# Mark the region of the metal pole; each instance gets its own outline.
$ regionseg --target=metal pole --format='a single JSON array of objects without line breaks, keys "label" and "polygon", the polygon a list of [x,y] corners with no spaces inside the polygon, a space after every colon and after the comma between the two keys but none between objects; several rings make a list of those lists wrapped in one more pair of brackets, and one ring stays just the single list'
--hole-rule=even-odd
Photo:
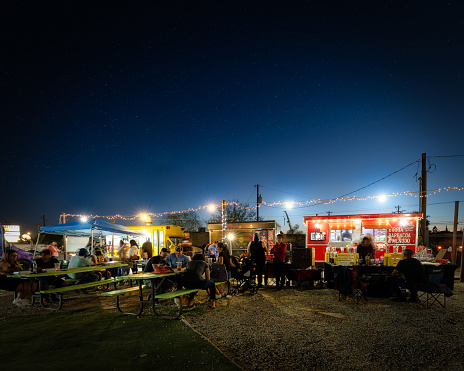
[{"label": "metal pole", "polygon": [[464,228],[462,231],[462,241],[461,245],[462,245],[461,253],[461,257],[460,274],[460,282],[464,282],[464,272],[463,268],[464,264]]},{"label": "metal pole", "polygon": [[422,180],[421,201],[423,217],[423,218],[421,222],[422,226],[422,229],[423,245],[426,246],[428,245],[428,240],[426,231],[427,225],[426,221],[427,215],[426,209],[427,205],[427,173],[426,162],[427,158],[426,157],[426,153],[422,153]]},{"label": "metal pole", "polygon": [[454,216],[453,233],[452,248],[451,259],[453,264],[457,264],[457,227],[458,221],[459,205],[459,201],[455,201],[455,211]]},{"label": "metal pole", "polygon": [[259,200],[259,184],[257,184],[257,217],[256,221],[259,221],[259,209],[260,205]]}]

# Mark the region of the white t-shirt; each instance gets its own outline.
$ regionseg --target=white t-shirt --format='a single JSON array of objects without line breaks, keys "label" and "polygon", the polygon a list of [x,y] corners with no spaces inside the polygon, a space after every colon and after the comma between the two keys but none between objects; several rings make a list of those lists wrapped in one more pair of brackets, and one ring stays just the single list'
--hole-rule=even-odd
[{"label": "white t-shirt", "polygon": [[129,251],[129,258],[134,255],[139,255],[139,250],[137,246],[132,246]]}]

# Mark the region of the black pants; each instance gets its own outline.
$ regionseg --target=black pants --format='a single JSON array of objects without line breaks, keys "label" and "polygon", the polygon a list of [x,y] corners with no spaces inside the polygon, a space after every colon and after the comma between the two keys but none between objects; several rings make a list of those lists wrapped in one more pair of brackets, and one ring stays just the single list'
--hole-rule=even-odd
[{"label": "black pants", "polygon": [[[214,282],[210,280],[206,280],[194,282],[183,282],[183,286],[188,289],[199,289],[208,290],[210,298],[210,301],[215,301],[216,297],[216,287]],[[194,292],[193,294],[190,294],[190,299],[192,300],[194,296]]]},{"label": "black pants", "polygon": [[274,276],[276,281],[276,287],[283,287],[285,284],[285,263],[283,262],[274,262],[273,265]]},{"label": "black pants", "polygon": [[425,285],[422,283],[416,283],[408,282],[403,278],[399,276],[392,276],[387,279],[396,297],[397,297],[402,299],[406,297],[401,289],[408,289],[410,293],[412,299],[417,299],[417,292]]}]

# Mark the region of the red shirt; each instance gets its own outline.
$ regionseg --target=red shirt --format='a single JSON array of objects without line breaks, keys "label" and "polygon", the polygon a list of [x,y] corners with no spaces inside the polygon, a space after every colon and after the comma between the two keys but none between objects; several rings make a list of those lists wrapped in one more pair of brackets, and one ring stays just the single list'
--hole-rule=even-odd
[{"label": "red shirt", "polygon": [[271,249],[271,253],[274,255],[273,260],[275,262],[285,262],[285,254],[287,246],[285,243],[275,244]]}]

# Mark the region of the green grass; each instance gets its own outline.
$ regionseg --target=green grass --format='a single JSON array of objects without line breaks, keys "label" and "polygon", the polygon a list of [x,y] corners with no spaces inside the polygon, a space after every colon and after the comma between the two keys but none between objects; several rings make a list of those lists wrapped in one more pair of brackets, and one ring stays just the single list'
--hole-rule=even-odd
[{"label": "green grass", "polygon": [[26,316],[5,318],[1,320],[2,334],[2,342],[0,354],[0,362],[3,370],[26,370],[35,369],[92,371],[142,369],[173,370],[178,369],[207,370],[240,370],[237,366],[229,361],[221,352],[187,326],[181,321],[173,321],[161,320],[147,314],[139,319],[105,312],[97,307],[73,311],[57,312],[39,316]]}]

